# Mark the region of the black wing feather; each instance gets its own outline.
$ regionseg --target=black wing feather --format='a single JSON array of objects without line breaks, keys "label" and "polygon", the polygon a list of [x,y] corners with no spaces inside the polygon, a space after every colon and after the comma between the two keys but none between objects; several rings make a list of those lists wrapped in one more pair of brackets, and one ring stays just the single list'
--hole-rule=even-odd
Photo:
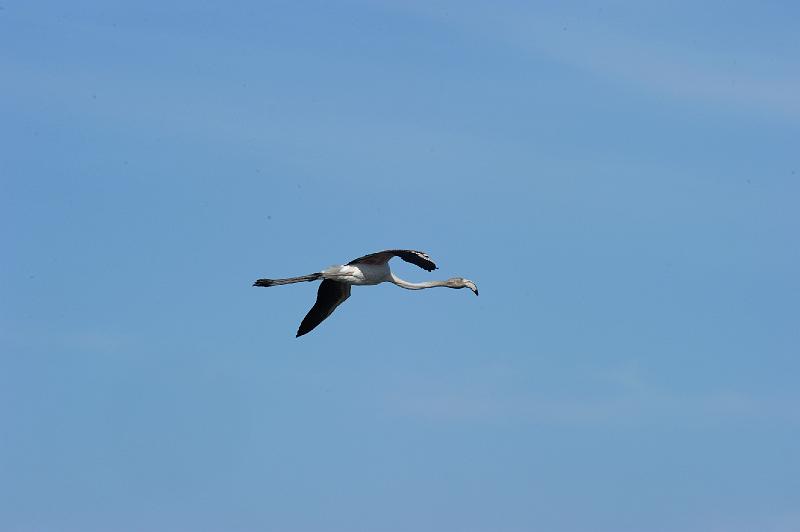
[{"label": "black wing feather", "polygon": [[389,261],[392,257],[396,256],[429,272],[438,268],[426,253],[414,250],[386,250],[380,252],[369,254],[351,261],[350,265],[359,263],[374,264],[384,264]]},{"label": "black wing feather", "polygon": [[302,336],[315,328],[323,321],[343,302],[350,296],[351,290],[351,285],[327,279],[322,281],[319,287],[316,301],[314,305],[303,319],[297,332],[296,337]]}]

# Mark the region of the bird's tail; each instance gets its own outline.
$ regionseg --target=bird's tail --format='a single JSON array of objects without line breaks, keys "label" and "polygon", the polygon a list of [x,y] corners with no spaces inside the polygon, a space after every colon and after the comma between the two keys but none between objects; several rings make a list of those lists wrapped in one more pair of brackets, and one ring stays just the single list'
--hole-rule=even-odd
[{"label": "bird's tail", "polygon": [[296,277],[280,279],[259,279],[254,282],[252,286],[267,287],[288,284],[314,281],[322,278],[322,273],[314,273],[312,274]]}]

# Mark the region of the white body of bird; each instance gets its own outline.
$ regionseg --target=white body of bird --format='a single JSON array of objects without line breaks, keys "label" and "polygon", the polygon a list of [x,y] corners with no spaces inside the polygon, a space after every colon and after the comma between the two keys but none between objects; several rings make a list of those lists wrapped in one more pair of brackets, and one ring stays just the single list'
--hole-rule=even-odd
[{"label": "white body of bird", "polygon": [[388,262],[380,265],[365,264],[332,266],[326,269],[321,272],[324,279],[328,279],[353,285],[374,285],[389,281],[391,273]]}]

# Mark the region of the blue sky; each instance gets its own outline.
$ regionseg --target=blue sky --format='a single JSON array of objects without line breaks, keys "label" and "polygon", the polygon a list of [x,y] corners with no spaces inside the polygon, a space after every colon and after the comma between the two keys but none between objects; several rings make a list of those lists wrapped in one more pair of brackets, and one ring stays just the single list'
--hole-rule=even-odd
[{"label": "blue sky", "polygon": [[[800,119],[799,8],[792,2],[558,2],[147,2],[0,1],[0,236],[5,252],[0,273],[0,516],[7,531],[287,531],[502,531],[607,532],[794,531],[800,528],[800,360],[800,248],[797,241]],[[425,249],[441,267],[433,275],[399,261],[394,271],[413,281],[462,276],[476,280],[481,294],[440,289],[412,293],[390,285],[360,289],[315,332],[296,340],[293,332],[315,298],[315,283],[256,290],[253,279],[304,274],[384,248]]]}]

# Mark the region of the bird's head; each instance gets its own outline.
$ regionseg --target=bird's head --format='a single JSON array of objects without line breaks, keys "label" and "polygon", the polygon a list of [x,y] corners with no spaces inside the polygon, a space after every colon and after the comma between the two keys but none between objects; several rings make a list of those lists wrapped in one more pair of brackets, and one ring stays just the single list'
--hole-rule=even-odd
[{"label": "bird's head", "polygon": [[477,297],[478,291],[476,284],[472,281],[468,279],[462,278],[452,278],[447,281],[450,287],[459,289],[462,288],[469,288]]}]

